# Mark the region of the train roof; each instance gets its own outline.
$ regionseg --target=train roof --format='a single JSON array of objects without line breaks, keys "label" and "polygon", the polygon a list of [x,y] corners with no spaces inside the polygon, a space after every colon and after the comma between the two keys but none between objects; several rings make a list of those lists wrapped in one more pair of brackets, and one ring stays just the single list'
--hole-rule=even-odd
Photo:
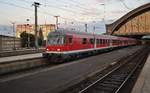
[{"label": "train roof", "polygon": [[133,38],[130,38],[122,37],[107,35],[103,35],[92,33],[85,32],[73,31],[69,31],[65,29],[59,29],[57,30],[53,31],[55,32],[51,32],[48,34],[53,34],[58,33],[62,35],[67,35],[65,34],[70,35],[79,35],[83,37],[95,37],[93,36],[98,37],[100,37],[106,39],[112,39],[116,40],[114,39],[119,40],[117,39],[122,40],[128,40]]}]

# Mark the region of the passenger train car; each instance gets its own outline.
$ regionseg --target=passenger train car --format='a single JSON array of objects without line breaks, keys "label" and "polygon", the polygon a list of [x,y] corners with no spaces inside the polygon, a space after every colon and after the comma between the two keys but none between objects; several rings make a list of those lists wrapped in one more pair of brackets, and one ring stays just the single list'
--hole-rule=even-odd
[{"label": "passenger train car", "polygon": [[81,56],[87,55],[91,55],[98,52],[103,50],[116,48],[119,47],[127,46],[136,44],[136,40],[135,39],[120,37],[113,36],[107,35],[100,35],[88,33],[83,32],[67,31],[59,29],[60,30],[53,31],[55,32],[50,32],[48,35],[47,45],[46,48],[46,52],[43,53],[43,57],[45,57],[53,60],[58,62],[64,60],[64,59],[77,58]]}]

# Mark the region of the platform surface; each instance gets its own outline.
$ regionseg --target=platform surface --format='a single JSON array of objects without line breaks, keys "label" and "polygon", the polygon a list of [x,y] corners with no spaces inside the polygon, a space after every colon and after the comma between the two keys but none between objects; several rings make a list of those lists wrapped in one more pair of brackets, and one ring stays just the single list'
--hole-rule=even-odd
[{"label": "platform surface", "polygon": [[150,53],[143,68],[140,74],[134,87],[135,88],[133,88],[131,93],[150,93]]},{"label": "platform surface", "polygon": [[13,61],[18,60],[22,60],[26,59],[37,58],[42,57],[42,53],[37,53],[33,54],[28,54],[15,56],[5,57],[1,57],[0,59],[0,63]]}]

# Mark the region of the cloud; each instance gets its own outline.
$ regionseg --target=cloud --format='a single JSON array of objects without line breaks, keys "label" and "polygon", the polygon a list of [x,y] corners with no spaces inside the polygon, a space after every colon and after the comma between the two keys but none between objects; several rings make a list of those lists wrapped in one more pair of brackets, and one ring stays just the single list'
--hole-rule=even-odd
[{"label": "cloud", "polygon": [[96,2],[101,3],[105,3],[105,0],[96,0]]},{"label": "cloud", "polygon": [[122,10],[118,10],[114,11],[111,11],[111,13],[119,14],[122,13],[126,13],[128,11]]}]

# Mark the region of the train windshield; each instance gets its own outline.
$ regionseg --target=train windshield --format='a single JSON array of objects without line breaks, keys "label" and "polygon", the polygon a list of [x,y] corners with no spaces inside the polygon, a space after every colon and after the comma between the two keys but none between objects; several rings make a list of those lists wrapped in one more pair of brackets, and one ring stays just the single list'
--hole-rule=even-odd
[{"label": "train windshield", "polygon": [[60,45],[65,44],[65,36],[63,35],[56,35],[52,34],[54,35],[48,35],[48,43],[47,41],[48,45]]}]

